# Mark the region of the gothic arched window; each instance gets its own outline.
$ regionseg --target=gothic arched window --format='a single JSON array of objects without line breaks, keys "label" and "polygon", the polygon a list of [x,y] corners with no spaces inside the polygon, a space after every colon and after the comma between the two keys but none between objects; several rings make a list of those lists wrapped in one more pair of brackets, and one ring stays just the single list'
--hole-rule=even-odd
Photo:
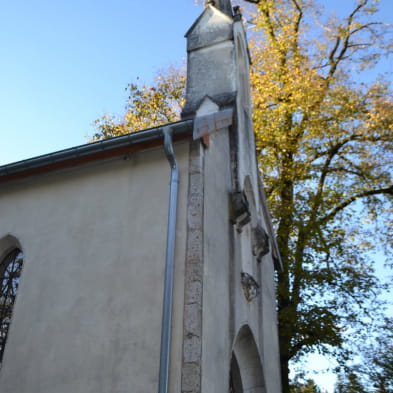
[{"label": "gothic arched window", "polygon": [[23,253],[17,247],[6,255],[4,259],[0,261],[0,366],[2,361],[9,328],[11,321],[13,312],[13,308],[15,300],[20,278],[23,262]]}]

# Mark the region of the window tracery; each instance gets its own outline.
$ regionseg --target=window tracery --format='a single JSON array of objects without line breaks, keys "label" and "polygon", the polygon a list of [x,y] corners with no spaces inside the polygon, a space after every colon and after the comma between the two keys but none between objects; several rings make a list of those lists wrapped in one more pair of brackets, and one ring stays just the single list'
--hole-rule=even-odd
[{"label": "window tracery", "polygon": [[14,304],[19,284],[23,263],[23,254],[21,250],[17,248],[15,248],[5,256],[1,262],[0,260],[0,366],[2,362],[5,346],[12,317]]}]

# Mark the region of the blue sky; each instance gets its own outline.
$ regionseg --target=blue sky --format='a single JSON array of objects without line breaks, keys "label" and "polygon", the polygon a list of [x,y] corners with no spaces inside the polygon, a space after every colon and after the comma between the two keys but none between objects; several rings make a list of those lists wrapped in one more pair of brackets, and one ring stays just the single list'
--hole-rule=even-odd
[{"label": "blue sky", "polygon": [[137,77],[149,81],[157,68],[162,67],[172,62],[181,62],[186,55],[184,34],[200,12],[200,7],[195,7],[192,0],[141,1],[119,0],[60,0],[56,1],[42,0],[19,0],[10,2],[2,1],[0,7],[0,46],[1,50],[0,75],[0,165],[10,162],[61,149],[86,142],[85,136],[92,133],[91,123],[105,112],[123,113],[125,96],[124,87]]},{"label": "blue sky", "polygon": [[[126,95],[124,89],[127,84],[138,77],[149,82],[156,70],[172,63],[180,63],[186,56],[184,34],[201,11],[201,6],[195,6],[195,0],[152,0],[148,1],[122,0],[55,0],[17,0],[13,1],[2,1],[0,5],[0,46],[1,50],[0,75],[0,165],[84,143],[93,131],[91,123],[105,113],[122,114]],[[326,0],[326,8],[341,10],[351,5],[353,0]],[[381,0],[382,17],[393,20],[393,5],[391,0]],[[391,60],[388,66],[392,68]]]}]

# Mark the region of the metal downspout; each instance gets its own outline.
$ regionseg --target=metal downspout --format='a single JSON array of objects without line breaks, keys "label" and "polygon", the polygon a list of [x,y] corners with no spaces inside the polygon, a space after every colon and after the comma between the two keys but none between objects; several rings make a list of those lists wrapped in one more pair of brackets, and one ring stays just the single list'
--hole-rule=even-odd
[{"label": "metal downspout", "polygon": [[168,393],[170,365],[170,353],[171,343],[172,321],[173,297],[174,267],[176,232],[177,207],[179,176],[178,166],[174,152],[172,138],[172,129],[169,127],[163,127],[164,144],[164,148],[171,170],[169,205],[167,232],[166,261],[165,271],[164,288],[162,316],[160,361],[158,389],[158,393]]}]

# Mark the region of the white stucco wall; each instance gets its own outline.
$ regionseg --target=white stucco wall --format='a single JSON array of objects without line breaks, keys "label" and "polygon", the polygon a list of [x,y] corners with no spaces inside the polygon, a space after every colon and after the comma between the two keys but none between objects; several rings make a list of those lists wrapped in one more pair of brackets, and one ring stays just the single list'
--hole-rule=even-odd
[{"label": "white stucco wall", "polygon": [[[157,389],[160,344],[161,318],[170,171],[163,149],[132,154],[129,160],[116,159],[0,185],[0,239],[9,234],[18,239],[25,255],[25,262],[0,376],[0,392],[5,393],[150,393]],[[180,391],[180,377],[182,350],[183,275],[185,248],[186,202],[188,183],[188,143],[176,144],[175,150],[180,167],[180,183],[176,267],[171,379],[171,392]]]}]

